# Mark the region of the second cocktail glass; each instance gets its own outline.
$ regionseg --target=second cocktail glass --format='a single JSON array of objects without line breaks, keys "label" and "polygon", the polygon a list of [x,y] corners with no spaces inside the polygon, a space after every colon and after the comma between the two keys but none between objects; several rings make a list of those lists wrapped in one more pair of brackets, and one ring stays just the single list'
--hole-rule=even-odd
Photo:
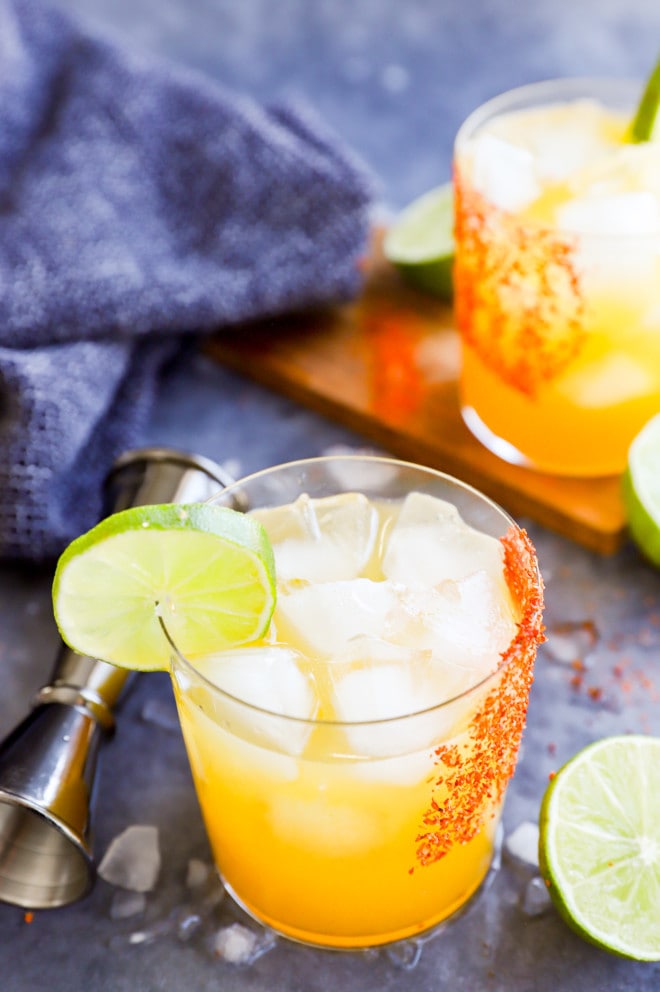
[{"label": "second cocktail glass", "polygon": [[526,536],[500,508],[471,488],[438,472],[389,459],[335,456],[283,465],[243,480],[220,495],[217,501],[249,510],[263,521],[273,544],[278,575],[278,606],[264,642],[205,658],[185,658],[173,651],[172,678],[183,732],[204,820],[219,873],[236,900],[258,920],[293,939],[331,948],[365,948],[425,933],[460,909],[482,884],[491,864],[504,793],[514,770],[525,718],[536,648],[541,635],[542,586],[533,549]]},{"label": "second cocktail glass", "polygon": [[660,407],[660,149],[658,142],[628,143],[628,128],[642,87],[627,82],[564,79],[529,85],[498,96],[474,112],[461,127],[455,144],[456,262],[454,271],[456,316],[463,343],[463,365],[460,384],[462,413],[469,428],[488,448],[506,460],[551,473],[595,477],[623,471],[631,439]]}]

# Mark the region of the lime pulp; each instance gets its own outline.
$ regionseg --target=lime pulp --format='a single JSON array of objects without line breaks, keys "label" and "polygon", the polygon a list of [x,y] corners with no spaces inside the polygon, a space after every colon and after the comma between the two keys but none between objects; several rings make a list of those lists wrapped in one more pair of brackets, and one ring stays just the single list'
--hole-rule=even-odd
[{"label": "lime pulp", "polygon": [[71,543],[59,558],[53,582],[53,604],[55,619],[64,641],[76,652],[134,670],[165,669],[169,664],[171,649],[163,630],[163,623],[179,651],[189,658],[258,640],[267,630],[275,603],[275,569],[272,548],[262,525],[250,517],[224,507],[200,504],[167,504],[131,508],[110,516]]},{"label": "lime pulp", "polygon": [[660,961],[660,738],[637,735],[605,738],[583,749],[559,771],[548,787],[541,806],[539,853],[540,868],[557,909],[569,925],[585,939],[617,955],[644,961]]}]

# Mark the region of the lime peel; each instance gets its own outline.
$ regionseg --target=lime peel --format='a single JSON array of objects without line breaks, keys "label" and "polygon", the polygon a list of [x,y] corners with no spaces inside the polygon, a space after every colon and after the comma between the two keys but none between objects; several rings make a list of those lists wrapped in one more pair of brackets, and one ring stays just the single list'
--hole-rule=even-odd
[{"label": "lime peel", "polygon": [[257,520],[229,508],[204,504],[163,504],[133,507],[110,516],[72,542],[59,558],[53,582],[53,606],[55,619],[62,638],[74,651],[134,670],[167,669],[172,651],[162,629],[161,620],[179,651],[189,657],[252,642],[265,635],[276,603],[274,551],[263,527]]},{"label": "lime peel", "polygon": [[628,527],[632,538],[649,561],[660,568],[660,414],[656,414],[641,430],[630,445],[627,464],[622,480],[622,497],[627,517]]},{"label": "lime peel", "polygon": [[604,738],[586,747],[565,764],[549,784],[541,805],[539,853],[540,870],[557,910],[570,927],[589,942],[617,955],[642,961],[660,961],[660,931],[656,923],[660,917],[660,738],[640,734]]}]

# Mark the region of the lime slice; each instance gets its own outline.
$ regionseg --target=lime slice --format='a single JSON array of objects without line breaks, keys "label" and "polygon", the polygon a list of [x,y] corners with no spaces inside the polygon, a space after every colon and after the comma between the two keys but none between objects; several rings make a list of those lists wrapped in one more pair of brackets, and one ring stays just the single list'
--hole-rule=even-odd
[{"label": "lime slice", "polygon": [[560,770],[547,788],[541,807],[539,857],[541,871],[557,909],[572,928],[589,941],[618,955],[645,961],[660,961],[660,754],[660,738],[632,735],[605,738],[583,749]]},{"label": "lime slice", "polygon": [[134,670],[167,669],[171,652],[160,622],[161,618],[180,652],[189,657],[254,641],[266,631],[275,605],[275,569],[272,549],[262,526],[255,520],[231,509],[201,504],[168,504],[130,508],[104,519],[97,526],[71,543],[59,559],[53,582],[53,614],[63,639],[74,651]]},{"label": "lime slice", "polygon": [[648,79],[630,129],[630,138],[632,142],[640,142],[652,140],[660,140],[660,59]]},{"label": "lime slice", "polygon": [[652,563],[660,568],[660,414],[656,414],[644,427],[633,441],[629,449],[627,466],[623,474],[622,487],[623,500],[627,515],[630,534],[642,552]]},{"label": "lime slice", "polygon": [[449,301],[453,295],[452,272],[454,253],[453,224],[453,190],[450,182],[429,191],[408,205],[397,218],[385,236],[383,247],[385,256],[409,283]]}]

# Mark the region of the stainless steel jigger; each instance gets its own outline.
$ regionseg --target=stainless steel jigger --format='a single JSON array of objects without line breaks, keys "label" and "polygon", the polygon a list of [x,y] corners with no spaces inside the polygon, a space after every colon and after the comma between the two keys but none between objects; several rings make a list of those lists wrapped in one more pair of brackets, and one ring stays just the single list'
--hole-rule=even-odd
[{"label": "stainless steel jigger", "polygon": [[[87,894],[95,878],[90,818],[98,745],[114,726],[113,710],[130,674],[93,658],[77,655],[62,643],[51,681],[38,692],[31,711],[0,745],[0,900],[34,910],[65,905]],[[106,483],[106,510],[111,513],[134,505],[203,501],[232,481],[216,463],[204,458],[163,448],[148,448],[125,453],[113,466]]]}]

